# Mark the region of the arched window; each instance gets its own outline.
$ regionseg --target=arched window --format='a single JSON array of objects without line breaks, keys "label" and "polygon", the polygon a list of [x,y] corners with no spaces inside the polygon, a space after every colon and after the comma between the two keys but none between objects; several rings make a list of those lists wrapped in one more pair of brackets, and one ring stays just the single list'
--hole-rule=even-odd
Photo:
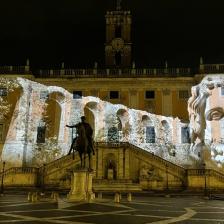
[{"label": "arched window", "polygon": [[152,126],[147,126],[146,129],[146,143],[155,143],[155,128]]},{"label": "arched window", "polygon": [[121,26],[122,25],[117,25],[115,28],[115,38],[120,38],[122,33]]},{"label": "arched window", "polygon": [[115,127],[111,127],[110,129],[109,127],[108,134],[108,142],[119,142],[119,133],[117,128]]},{"label": "arched window", "polygon": [[115,64],[116,66],[120,66],[121,64],[121,52],[116,52],[115,57]]}]

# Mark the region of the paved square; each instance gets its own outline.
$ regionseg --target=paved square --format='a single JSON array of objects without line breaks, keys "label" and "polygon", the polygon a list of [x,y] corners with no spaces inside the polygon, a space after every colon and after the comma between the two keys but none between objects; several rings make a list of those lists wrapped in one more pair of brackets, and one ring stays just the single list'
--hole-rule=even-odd
[{"label": "paved square", "polygon": [[84,224],[88,223],[101,224],[146,224],[150,223],[157,224],[179,223],[186,224],[224,224],[224,201],[218,200],[211,200],[193,197],[148,197],[134,196],[132,202],[128,202],[124,194],[122,197],[121,203],[114,203],[112,196],[101,199],[97,199],[91,203],[71,203],[67,201],[65,196],[60,196],[57,203],[49,198],[45,198],[35,203],[31,203],[26,200],[28,198],[24,195],[6,195],[1,197],[0,198],[0,224],[8,224],[12,223],[21,224],[47,224],[51,223],[68,224]]}]

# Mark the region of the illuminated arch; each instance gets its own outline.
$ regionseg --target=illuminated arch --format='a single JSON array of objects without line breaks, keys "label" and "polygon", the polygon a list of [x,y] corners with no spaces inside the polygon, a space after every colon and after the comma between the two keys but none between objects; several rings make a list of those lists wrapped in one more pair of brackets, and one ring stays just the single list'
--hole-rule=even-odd
[{"label": "illuminated arch", "polygon": [[91,126],[94,132],[93,131],[93,135],[95,138],[97,126],[97,122],[96,122],[98,114],[98,103],[94,101],[89,101],[91,102],[86,103],[84,107],[84,114],[86,118],[86,120]]}]

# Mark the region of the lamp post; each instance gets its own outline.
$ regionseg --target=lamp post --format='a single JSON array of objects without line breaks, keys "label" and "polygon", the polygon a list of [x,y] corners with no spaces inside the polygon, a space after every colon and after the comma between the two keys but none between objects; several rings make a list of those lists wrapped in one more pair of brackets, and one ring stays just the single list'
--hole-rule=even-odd
[{"label": "lamp post", "polygon": [[4,178],[5,164],[6,164],[4,160],[3,162],[2,174],[1,183],[1,195],[3,195],[4,191]]},{"label": "lamp post", "polygon": [[168,165],[166,163],[165,167],[166,165],[166,190],[168,191],[169,188],[168,183]]},{"label": "lamp post", "polygon": [[207,184],[206,171],[206,164],[205,163],[201,164],[203,165],[204,173],[204,196],[207,196]]},{"label": "lamp post", "polygon": [[43,166],[42,177],[42,193],[44,196],[45,187],[45,183],[44,179],[45,173],[46,164],[44,162]]}]

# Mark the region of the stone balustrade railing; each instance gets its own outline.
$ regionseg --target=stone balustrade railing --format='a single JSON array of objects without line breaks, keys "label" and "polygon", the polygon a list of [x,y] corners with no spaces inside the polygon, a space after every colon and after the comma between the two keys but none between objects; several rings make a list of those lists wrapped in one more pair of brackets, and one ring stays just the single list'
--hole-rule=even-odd
[{"label": "stone balustrade railing", "polygon": [[29,65],[19,66],[0,66],[0,74],[34,74],[35,77],[44,78],[82,78],[95,77],[99,78],[110,77],[162,77],[166,77],[193,76],[198,70],[201,74],[224,73],[224,64],[200,64],[199,68],[194,71],[190,68],[131,68],[127,68],[115,69],[111,68],[103,69],[98,68],[86,69],[55,69],[32,70]]},{"label": "stone balustrade railing", "polygon": [[224,174],[221,173],[216,170],[210,169],[188,169],[187,172],[188,176],[208,176],[206,177],[210,176],[214,177],[221,181],[224,181]]},{"label": "stone balustrade railing", "polygon": [[30,67],[28,66],[0,66],[0,74],[31,74]]},{"label": "stone balustrade railing", "polygon": [[47,70],[39,70],[34,72],[35,77],[40,78],[89,78],[93,77],[98,78],[122,77],[158,77],[162,76],[162,77],[166,76],[168,77],[172,76],[176,77],[181,76],[193,76],[192,72],[190,68],[165,68],[155,69],[147,68],[137,69],[131,68],[133,69],[69,69]]},{"label": "stone balustrade railing", "polygon": [[208,74],[212,73],[210,74],[217,73],[224,73],[224,64],[204,64],[200,65],[200,73],[204,74]]},{"label": "stone balustrade railing", "polygon": [[[50,170],[57,168],[59,168],[68,161],[73,159],[73,155],[71,154],[72,155],[67,155],[60,158],[45,165],[40,167],[39,170],[40,173],[46,172],[50,172]],[[75,154],[77,154],[76,152]]]},{"label": "stone balustrade railing", "polygon": [[187,171],[187,175],[190,176],[211,176],[215,177],[220,180],[223,181],[224,181],[224,174],[221,173],[215,170],[211,169],[188,169]]},{"label": "stone balustrade railing", "polygon": [[[38,173],[38,168],[34,167],[13,167],[9,169],[8,169],[4,172],[4,176],[6,176],[12,174],[16,174],[20,173],[24,174],[31,173]],[[1,171],[0,175],[1,177],[3,173]]]}]

